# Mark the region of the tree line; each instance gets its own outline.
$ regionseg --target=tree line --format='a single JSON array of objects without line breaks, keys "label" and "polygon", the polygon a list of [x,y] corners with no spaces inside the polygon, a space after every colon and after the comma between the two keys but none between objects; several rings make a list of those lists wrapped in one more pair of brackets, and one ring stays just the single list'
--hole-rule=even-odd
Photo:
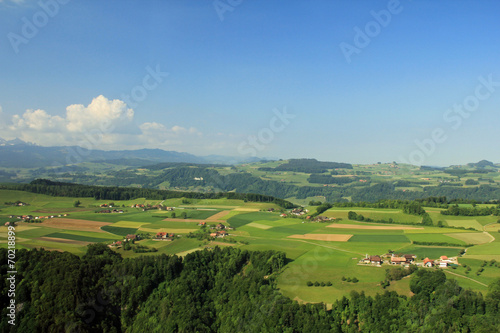
[{"label": "tree line", "polygon": [[244,200],[244,201],[273,203],[287,209],[297,207],[289,201],[262,194],[248,193],[221,192],[215,193],[188,192],[127,187],[111,187],[84,185],[70,183],[56,182],[44,179],[37,179],[28,184],[11,184],[1,185],[0,189],[27,191],[29,192],[54,196],[71,197],[92,197],[98,200],[132,200],[138,198],[144,198],[154,200],[163,200],[175,198],[204,199],[218,199],[222,198]]},{"label": "tree line", "polygon": [[307,159],[291,159],[287,162],[273,168],[266,167],[262,167],[257,170],[264,171],[286,171],[308,173],[323,173],[328,171],[328,169],[353,169],[352,165],[348,163],[328,162],[318,161],[315,159]]},{"label": "tree line", "polygon": [[480,207],[482,208],[474,207],[459,207],[458,205],[454,205],[445,210],[439,212],[443,215],[462,216],[488,216],[492,215],[496,216],[500,216],[500,205],[495,207],[492,206],[488,207]]}]

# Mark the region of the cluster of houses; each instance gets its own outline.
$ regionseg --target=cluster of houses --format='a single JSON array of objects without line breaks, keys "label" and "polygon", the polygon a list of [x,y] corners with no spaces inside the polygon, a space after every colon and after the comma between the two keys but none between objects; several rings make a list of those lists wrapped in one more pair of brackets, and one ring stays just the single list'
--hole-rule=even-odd
[{"label": "cluster of houses", "polygon": [[337,218],[332,218],[325,216],[321,216],[321,215],[314,218],[310,217],[312,216],[307,216],[306,218],[307,220],[311,220],[317,222],[323,222],[335,220]]},{"label": "cluster of houses", "polygon": [[227,236],[228,235],[227,231],[223,230],[219,230],[221,231],[218,231],[210,233],[210,237],[215,238],[222,238]]},{"label": "cluster of houses", "polygon": [[430,260],[429,258],[425,258],[423,262],[423,266],[428,267],[439,266],[437,267],[444,268],[449,267],[458,266],[458,262],[456,257],[449,258],[446,256],[442,256],[437,260]]},{"label": "cluster of houses", "polygon": [[135,241],[136,240],[140,240],[140,235],[130,234],[123,239],[123,241],[117,241],[112,243],[109,247],[116,247],[116,248],[120,247],[125,243],[130,241],[131,242]]},{"label": "cluster of houses", "polygon": [[26,215],[9,215],[9,218],[14,219],[12,218],[17,218],[18,220],[25,221],[38,220],[49,219],[57,217],[66,217],[70,214],[59,214],[57,215],[40,216]]},{"label": "cluster of houses", "polygon": [[426,258],[421,262],[416,262],[417,256],[413,254],[387,254],[383,256],[375,255],[370,256],[366,255],[366,257],[359,262],[363,264],[380,265],[387,263],[393,265],[410,266],[408,265],[414,264],[418,266],[427,267],[432,267],[437,266],[443,268],[450,266],[458,265],[457,258],[449,258],[446,256],[441,256],[438,260],[433,260]]},{"label": "cluster of houses", "polygon": [[170,207],[164,206],[161,204],[154,205],[148,204],[133,204],[132,203],[131,208],[142,208],[143,211],[156,209],[159,210],[173,211],[174,209],[174,207]]},{"label": "cluster of houses", "polygon": [[[215,228],[217,231],[210,233],[210,237],[215,238],[222,238],[228,236],[228,234],[226,230],[224,229],[229,229],[233,230],[235,228],[230,227],[226,227],[226,226],[220,223],[216,225]],[[210,228],[213,229],[213,228],[214,227]]]},{"label": "cluster of houses", "polygon": [[285,217],[289,215],[300,216],[305,215],[308,211],[308,210],[301,207],[291,210],[287,215],[287,213],[283,213],[279,215],[282,217]]},{"label": "cluster of houses", "polygon": [[172,241],[174,239],[175,235],[174,233],[162,232],[158,232],[155,237],[155,239],[160,240],[168,241]]},{"label": "cluster of houses", "polygon": [[[224,224],[220,223],[215,226],[212,225],[210,228],[211,229],[222,230],[226,229],[227,230],[234,230],[234,228],[229,226],[225,226]],[[200,221],[198,224],[198,226],[205,226],[208,224],[204,221]]]},{"label": "cluster of houses", "polygon": [[106,210],[102,210],[97,213],[124,213],[124,211],[120,209],[119,210],[115,209],[109,210],[110,209]]},{"label": "cluster of houses", "polygon": [[[225,237],[229,235],[227,231],[225,230],[234,230],[234,228],[232,227],[227,227],[221,223],[220,223],[215,226],[210,227],[210,229],[213,229],[217,231],[215,231],[210,233],[210,237],[215,238],[221,238]],[[206,226],[206,222],[204,221],[202,221],[198,223],[198,226]]]}]

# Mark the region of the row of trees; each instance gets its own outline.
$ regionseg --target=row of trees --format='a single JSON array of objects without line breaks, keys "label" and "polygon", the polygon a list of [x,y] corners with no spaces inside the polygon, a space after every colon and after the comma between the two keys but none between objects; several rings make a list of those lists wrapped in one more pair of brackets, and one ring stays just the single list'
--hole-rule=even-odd
[{"label": "row of trees", "polygon": [[495,207],[489,206],[491,207],[485,207],[481,208],[475,207],[469,208],[471,207],[459,207],[458,205],[454,205],[445,210],[441,211],[441,215],[464,216],[490,216],[488,215],[500,216],[500,205]]}]

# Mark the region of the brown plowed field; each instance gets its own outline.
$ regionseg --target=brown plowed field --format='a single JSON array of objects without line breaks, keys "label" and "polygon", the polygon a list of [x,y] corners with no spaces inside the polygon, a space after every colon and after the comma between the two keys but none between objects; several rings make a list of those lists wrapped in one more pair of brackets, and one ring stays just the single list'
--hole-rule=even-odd
[{"label": "brown plowed field", "polygon": [[42,226],[62,229],[71,230],[76,230],[98,232],[104,233],[106,232],[100,229],[103,226],[109,225],[112,223],[94,221],[63,218],[54,218],[52,219],[48,219],[44,220],[41,224]]}]

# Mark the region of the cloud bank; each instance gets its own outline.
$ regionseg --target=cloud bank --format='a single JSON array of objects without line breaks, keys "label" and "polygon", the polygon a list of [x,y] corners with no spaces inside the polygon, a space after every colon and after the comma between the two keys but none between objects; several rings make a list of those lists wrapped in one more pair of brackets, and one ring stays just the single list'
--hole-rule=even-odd
[{"label": "cloud bank", "polygon": [[121,149],[158,148],[184,151],[188,147],[192,146],[204,135],[194,127],[186,128],[176,125],[169,126],[155,122],[147,122],[137,125],[134,121],[134,111],[124,102],[118,99],[111,100],[101,95],[92,100],[89,105],[75,104],[67,106],[65,116],[50,115],[46,111],[39,109],[28,109],[21,115],[15,115],[11,117],[10,122],[6,121],[0,105],[0,128],[5,139],[19,138],[24,141],[46,146],[69,146],[76,145],[91,149]]}]

